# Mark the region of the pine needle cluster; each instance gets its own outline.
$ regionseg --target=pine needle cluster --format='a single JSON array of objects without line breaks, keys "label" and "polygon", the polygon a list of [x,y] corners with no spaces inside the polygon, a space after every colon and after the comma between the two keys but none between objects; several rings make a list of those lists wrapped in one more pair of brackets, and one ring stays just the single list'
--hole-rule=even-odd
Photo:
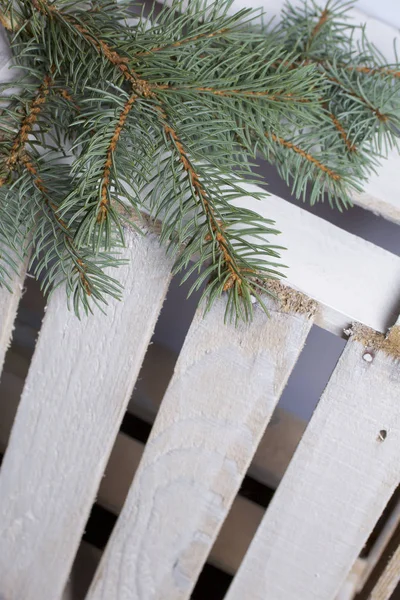
[{"label": "pine needle cluster", "polygon": [[144,213],[161,223],[160,238],[175,257],[175,272],[184,271],[184,280],[196,272],[192,291],[205,286],[206,307],[222,294],[227,293],[227,315],[249,320],[254,297],[262,304],[260,293],[268,279],[280,277],[280,253],[274,222],[238,205],[238,199],[249,192],[243,190],[242,180],[257,180],[252,168],[258,154],[273,163],[299,199],[326,200],[340,208],[351,205],[351,192],[360,189],[380,156],[396,143],[400,128],[400,67],[386,63],[361,30],[345,22],[349,4],[329,2],[323,10],[311,1],[295,8],[287,4],[278,27],[264,23],[260,11],[242,10],[232,15],[230,1],[189,0],[184,7],[180,0],[145,15],[139,6],[112,0],[2,0],[0,21],[8,31],[14,58],[15,81],[2,85],[0,124],[0,284],[5,286],[28,252],[32,269],[47,293],[65,281],[68,296],[76,312],[92,310],[93,304],[105,305],[109,296],[120,297],[121,287],[112,270],[120,264],[119,251],[124,242],[124,221],[134,213],[138,223]]}]

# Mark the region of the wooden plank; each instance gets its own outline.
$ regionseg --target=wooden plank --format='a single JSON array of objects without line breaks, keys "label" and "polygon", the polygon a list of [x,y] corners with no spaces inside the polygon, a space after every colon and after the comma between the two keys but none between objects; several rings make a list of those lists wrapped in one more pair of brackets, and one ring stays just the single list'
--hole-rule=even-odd
[{"label": "wooden plank", "polygon": [[362,588],[355,597],[355,600],[391,600],[395,598],[396,594],[392,595],[397,588],[400,580],[400,526],[398,526],[391,539],[375,566],[368,579],[364,584]]},{"label": "wooden plank", "polygon": [[365,567],[359,580],[358,585],[358,591],[362,589],[363,586],[367,581],[371,575],[377,564],[379,562],[386,551],[390,541],[395,532],[399,528],[400,522],[400,500],[393,510],[383,528],[379,536],[374,544],[365,561]]},{"label": "wooden plank", "polygon": [[[239,566],[263,516],[265,509],[244,497],[237,496],[222,527],[217,539],[212,548],[208,561],[212,564],[231,574],[235,573]],[[115,514],[119,514],[121,510],[144,451],[144,444],[121,433],[117,438],[99,488],[97,502]]]},{"label": "wooden plank", "polygon": [[377,583],[369,596],[369,600],[390,600],[400,580],[400,545],[390,559],[385,569],[381,575]]},{"label": "wooden plank", "polygon": [[[274,489],[277,487],[305,430],[306,422],[289,412],[277,407],[274,412],[251,463],[248,473],[258,481]],[[176,362],[176,354],[160,344],[153,343],[148,346],[145,360],[142,366],[134,395],[135,401],[130,401],[127,411],[150,423],[153,422],[160,406],[165,388],[170,377],[170,370]],[[135,444],[139,444],[141,456],[142,444],[136,440],[131,440],[122,434],[116,439],[115,450],[111,455],[105,478],[102,483],[106,482],[110,475],[109,495],[109,502],[116,501],[119,513],[140,458]],[[24,383],[20,373],[27,371],[26,358],[18,352],[11,352],[8,358],[7,370],[2,374],[0,394],[7,398],[7,402],[0,402],[0,453],[5,451]],[[114,507],[107,505],[108,501],[104,495],[104,505],[115,511]],[[141,393],[138,400],[138,387],[140,387]],[[158,377],[153,377],[156,369]],[[118,502],[118,497],[123,499]]]},{"label": "wooden plank", "polygon": [[124,253],[131,263],[120,270],[119,275],[125,287],[123,302],[110,301],[106,316],[99,312],[80,321],[67,309],[65,291],[61,288],[51,297],[15,421],[0,475],[0,521],[2,525],[0,540],[0,595],[8,599],[40,600],[57,598],[61,595],[93,501],[167,289],[171,263],[157,239],[150,235],[142,237],[127,231],[127,247]]},{"label": "wooden plank", "polygon": [[[277,227],[282,233],[276,240],[287,249],[283,254],[284,263],[288,266],[287,277],[289,285],[301,291],[316,300],[321,306],[316,318],[317,324],[338,335],[343,335],[343,329],[355,320],[384,333],[395,322],[400,309],[398,294],[400,283],[400,258],[354,235],[350,234],[322,219],[275,196],[266,196],[261,202],[247,196],[240,199],[239,204],[251,209],[266,217],[276,220]],[[245,184],[247,189],[258,190],[256,186]]]},{"label": "wooden plank", "polygon": [[[277,401],[301,350],[312,324],[307,312],[284,312],[272,305],[270,320],[257,308],[252,326],[221,326],[225,307],[223,302],[218,302],[203,321],[202,312],[197,313],[189,331],[172,379],[154,425],[133,483],[88,595],[89,600],[145,598],[149,600],[183,600],[189,598],[191,591],[235,496]],[[309,311],[310,301],[302,303],[300,295],[291,292],[297,310]]]},{"label": "wooden plank", "polygon": [[23,292],[23,287],[26,270],[26,263],[21,265],[19,272],[14,274],[10,283],[11,292],[4,288],[0,287],[0,375],[3,368],[6,352],[11,341],[13,329],[19,302]]},{"label": "wooden plank", "polygon": [[[399,327],[395,327],[391,332],[393,347],[386,343],[386,351],[377,349],[384,338],[358,327],[345,349],[258,531],[227,595],[227,600],[243,600],[250,589],[252,600],[324,600],[333,600],[400,479],[400,406],[398,400],[400,393],[399,343],[394,340]],[[358,339],[374,346],[367,354],[363,342]]]},{"label": "wooden plank", "polygon": [[398,192],[398,175],[400,171],[400,157],[397,151],[392,150],[389,154],[387,159],[382,161],[379,169],[376,174],[372,174],[362,193],[356,193],[352,196],[354,203],[400,225],[400,198]]},{"label": "wooden plank", "polygon": [[366,565],[366,559],[357,559],[335,599],[336,600],[353,600],[355,596],[358,589],[359,583],[365,569]]},{"label": "wooden plank", "polygon": [[[0,374],[1,374],[4,362],[5,355],[11,339],[14,322],[19,302],[22,294],[24,281],[26,270],[26,264],[22,264],[18,274],[14,274],[10,283],[12,294],[4,288],[0,288]],[[11,53],[4,30],[0,26],[0,82],[12,81],[11,71],[9,70]],[[1,252],[1,244],[0,246],[0,254]]]}]

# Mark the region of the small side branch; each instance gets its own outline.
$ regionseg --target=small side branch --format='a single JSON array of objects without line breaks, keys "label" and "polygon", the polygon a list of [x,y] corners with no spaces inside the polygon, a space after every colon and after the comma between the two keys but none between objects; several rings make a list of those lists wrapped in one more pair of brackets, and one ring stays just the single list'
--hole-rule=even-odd
[{"label": "small side branch", "polygon": [[321,29],[328,19],[329,13],[327,6],[326,6],[322,12],[320,16],[318,21],[314,27],[310,35],[309,42],[308,46],[310,46],[320,31]]},{"label": "small side branch", "polygon": [[310,100],[306,98],[298,97],[290,93],[286,94],[271,94],[268,90],[257,91],[234,89],[220,89],[212,87],[202,87],[180,86],[180,87],[165,85],[160,85],[157,89],[162,90],[180,91],[184,90],[193,91],[201,93],[208,93],[220,97],[233,98],[237,97],[250,98],[265,98],[266,100],[284,102],[310,103]]},{"label": "small side branch", "polygon": [[62,230],[67,245],[74,256],[79,269],[79,276],[83,287],[87,295],[91,296],[91,288],[90,283],[86,275],[86,269],[84,261],[80,256],[78,251],[75,246],[72,234],[69,233],[68,226],[58,214],[58,208],[52,201],[49,196],[48,191],[43,180],[38,173],[38,171],[32,160],[25,153],[21,158],[21,162],[32,177],[35,187],[41,192],[44,202],[51,209],[53,218],[57,224]]},{"label": "small side branch", "polygon": [[46,76],[35,97],[31,103],[26,115],[25,116],[22,121],[20,129],[14,141],[9,158],[7,160],[7,166],[12,170],[19,160],[21,153],[24,149],[30,134],[45,103],[50,92],[50,89],[53,84],[52,78],[50,76]]},{"label": "small side branch", "polygon": [[357,151],[356,147],[350,140],[344,128],[336,116],[332,113],[328,111],[328,114],[333,123],[335,127],[338,131],[344,142],[348,150],[353,153]]},{"label": "small side branch", "polygon": [[322,163],[312,155],[291,142],[288,141],[281,137],[279,137],[274,134],[270,134],[266,133],[266,137],[272,139],[272,141],[291,150],[301,156],[306,160],[325,173],[334,181],[338,181],[341,179],[340,175],[336,173],[331,169]]},{"label": "small side branch", "polygon": [[108,209],[109,201],[109,192],[108,194],[111,170],[113,162],[113,155],[116,149],[120,136],[129,114],[138,96],[134,93],[130,97],[125,104],[123,109],[120,114],[118,121],[106,153],[106,160],[104,166],[103,176],[101,188],[101,198],[99,210],[97,218],[98,222],[102,222],[105,220]]},{"label": "small side branch", "polygon": [[103,55],[115,67],[120,70],[126,80],[130,82],[137,95],[144,97],[150,97],[154,96],[151,85],[147,81],[143,79],[128,66],[129,59],[112,50],[108,44],[99,38],[94,36],[83,26],[74,20],[72,16],[64,13],[56,8],[53,4],[49,4],[46,0],[31,0],[32,4],[37,11],[47,17],[52,16],[60,19],[76,30],[98,53]]},{"label": "small side branch", "polygon": [[224,28],[208,34],[200,34],[181,40],[175,42],[171,44],[168,44],[161,46],[154,47],[149,50],[136,53],[134,57],[140,57],[147,56],[152,54],[166,49],[175,48],[179,47],[183,45],[195,42],[201,39],[208,39],[221,36],[228,32],[230,30],[227,28]]}]

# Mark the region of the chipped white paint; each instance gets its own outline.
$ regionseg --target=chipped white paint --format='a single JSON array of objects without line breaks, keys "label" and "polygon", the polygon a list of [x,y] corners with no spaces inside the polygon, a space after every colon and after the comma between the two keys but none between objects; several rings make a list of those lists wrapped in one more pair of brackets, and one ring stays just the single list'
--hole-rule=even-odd
[{"label": "chipped white paint", "polygon": [[49,304],[21,400],[0,474],[0,596],[12,600],[40,600],[60,597],[101,478],[167,289],[171,264],[157,240],[150,236],[142,237],[127,232],[127,247],[124,254],[131,264],[120,269],[119,275],[125,286],[123,302],[110,300],[106,316],[99,312],[80,321],[67,309],[64,289],[55,291]]},{"label": "chipped white paint", "polygon": [[192,588],[222,525],[284,386],[302,348],[312,323],[305,315],[284,314],[272,307],[270,320],[258,309],[252,326],[223,326],[224,302],[218,302],[204,319],[200,311],[195,316],[179,358],[174,375],[163,401],[132,486],[107,548],[88,596],[88,600],[133,600],[184,600],[189,598]]},{"label": "chipped white paint", "polygon": [[[372,363],[366,363],[362,358],[365,349],[359,342],[349,341],[346,347],[257,533],[228,593],[226,600],[243,600],[250,589],[252,600],[331,600],[335,597],[371,531],[400,480],[400,463],[398,459],[400,440],[400,363],[378,350]],[[389,431],[386,440],[379,440],[379,432],[383,429]]]}]

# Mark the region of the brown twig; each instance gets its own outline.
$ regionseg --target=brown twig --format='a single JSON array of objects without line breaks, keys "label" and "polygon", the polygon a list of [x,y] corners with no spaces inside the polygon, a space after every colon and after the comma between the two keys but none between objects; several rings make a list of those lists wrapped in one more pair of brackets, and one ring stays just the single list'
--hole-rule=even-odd
[{"label": "brown twig", "polygon": [[101,189],[101,198],[99,210],[97,218],[98,222],[103,222],[106,216],[108,204],[109,204],[108,191],[110,181],[110,177],[112,165],[112,159],[123,128],[127,119],[128,115],[132,108],[137,98],[137,94],[133,93],[125,104],[123,109],[120,114],[118,121],[106,153],[106,160],[104,164],[104,168]]},{"label": "brown twig", "polygon": [[327,174],[332,180],[337,181],[341,179],[340,175],[336,173],[331,169],[322,163],[312,155],[291,142],[288,141],[281,137],[279,137],[272,133],[272,134],[265,133],[265,135],[268,139],[270,137],[274,142],[283,146],[289,149],[298,154],[314,165],[319,169]]},{"label": "brown twig", "polygon": [[327,111],[329,116],[334,125],[338,131],[344,142],[346,146],[350,152],[356,152],[357,150],[356,146],[351,142],[346,131],[338,119],[333,113],[328,110]]},{"label": "brown twig", "polygon": [[314,27],[312,31],[308,40],[307,47],[309,49],[313,41],[318,34],[320,30],[326,22],[328,18],[329,14],[329,12],[326,5],[322,12],[318,21]]},{"label": "brown twig", "polygon": [[154,53],[165,49],[179,47],[185,44],[194,42],[200,39],[207,39],[222,35],[230,30],[227,28],[223,28],[219,30],[208,34],[199,34],[195,36],[178,41],[171,44],[167,44],[163,46],[154,47],[149,50],[139,52],[134,55],[136,57],[140,57],[150,55]]},{"label": "brown twig", "polygon": [[173,147],[177,150],[179,157],[184,169],[188,174],[192,186],[195,194],[203,207],[210,229],[210,235],[216,239],[218,246],[230,275],[222,290],[226,291],[232,287],[236,282],[240,290],[242,283],[242,279],[239,274],[239,269],[228,250],[229,245],[226,237],[223,232],[223,227],[220,220],[216,216],[213,206],[209,202],[206,192],[200,182],[199,176],[190,160],[182,143],[176,131],[168,123],[168,118],[164,110],[159,105],[158,109],[164,121],[164,130],[167,137],[171,140]]},{"label": "brown twig", "polygon": [[158,90],[165,90],[178,91],[186,89],[202,93],[209,93],[221,97],[233,97],[240,96],[254,98],[263,97],[272,101],[293,101],[301,103],[307,103],[311,100],[304,98],[297,98],[290,93],[286,94],[272,94],[268,91],[252,91],[236,89],[220,89],[212,87],[192,87],[188,86],[184,87],[179,87],[167,85],[162,85],[158,86]]}]

